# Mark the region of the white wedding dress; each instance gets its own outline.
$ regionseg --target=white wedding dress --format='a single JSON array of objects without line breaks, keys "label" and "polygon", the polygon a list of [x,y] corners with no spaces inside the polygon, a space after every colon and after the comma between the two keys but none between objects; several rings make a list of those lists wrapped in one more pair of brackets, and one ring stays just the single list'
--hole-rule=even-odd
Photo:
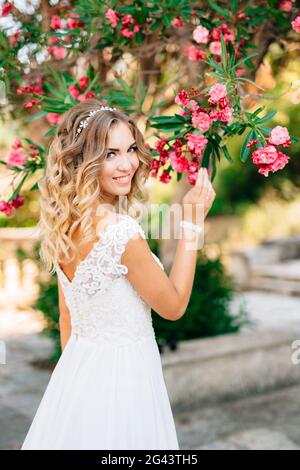
[{"label": "white wedding dress", "polygon": [[[69,280],[57,263],[56,271],[63,288],[65,299],[71,316],[72,332],[55,368],[23,444],[21,450],[55,449],[134,450],[179,450],[175,425],[163,374],[161,360],[152,324],[151,309],[136,292],[126,276],[128,269],[120,261],[128,240],[137,232],[146,239],[142,226],[128,214],[118,214],[117,221],[107,226],[85,259],[78,264],[73,279]],[[163,270],[163,265],[153,252],[152,254]]]}]

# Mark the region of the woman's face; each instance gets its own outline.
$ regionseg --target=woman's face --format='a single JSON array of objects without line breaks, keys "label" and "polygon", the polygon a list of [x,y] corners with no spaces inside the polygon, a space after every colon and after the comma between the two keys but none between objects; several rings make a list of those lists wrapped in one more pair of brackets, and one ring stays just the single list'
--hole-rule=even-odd
[{"label": "woman's face", "polygon": [[[105,202],[112,203],[116,200],[118,196],[123,196],[129,193],[131,189],[131,181],[135,173],[139,166],[139,162],[135,140],[129,127],[124,122],[118,122],[110,128],[107,141],[106,154],[100,172],[100,185],[102,197],[100,198]],[[125,177],[122,179],[118,178],[120,177]]]}]

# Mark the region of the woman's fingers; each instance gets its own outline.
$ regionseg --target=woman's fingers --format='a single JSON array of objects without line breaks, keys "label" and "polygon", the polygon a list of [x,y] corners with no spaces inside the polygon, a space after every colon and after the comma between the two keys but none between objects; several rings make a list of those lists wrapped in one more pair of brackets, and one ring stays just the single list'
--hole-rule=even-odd
[{"label": "woman's fingers", "polygon": [[205,178],[205,169],[201,167],[198,171],[196,182],[194,186],[195,187],[199,189],[201,189],[203,186]]}]

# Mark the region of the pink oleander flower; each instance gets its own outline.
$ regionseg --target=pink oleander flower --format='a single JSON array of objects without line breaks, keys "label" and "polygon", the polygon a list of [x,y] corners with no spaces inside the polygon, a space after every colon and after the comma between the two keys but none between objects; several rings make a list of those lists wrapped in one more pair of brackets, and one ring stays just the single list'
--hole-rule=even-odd
[{"label": "pink oleander flower", "polygon": [[39,155],[39,151],[34,145],[30,143],[29,145],[30,149],[30,156],[33,157],[37,156]]},{"label": "pink oleander flower", "polygon": [[187,92],[183,89],[176,95],[175,100],[174,100],[176,104],[186,107],[188,103],[189,99],[189,96]]},{"label": "pink oleander flower", "polygon": [[209,34],[209,30],[201,25],[200,25],[196,27],[196,28],[193,32],[193,38],[197,43],[202,44],[206,44],[208,41]]},{"label": "pink oleander flower", "polygon": [[152,163],[151,169],[154,170],[158,170],[160,167],[160,161],[158,159],[154,159],[153,158]]},{"label": "pink oleander flower", "polygon": [[60,120],[61,116],[60,114],[56,113],[48,113],[46,117],[47,121],[51,124],[58,124]]},{"label": "pink oleander flower", "polygon": [[66,48],[62,46],[50,46],[52,47],[48,47],[47,49],[50,55],[51,55],[57,60],[59,60],[64,59],[67,53],[67,48]]},{"label": "pink oleander flower", "polygon": [[12,11],[13,5],[10,3],[5,3],[2,8],[1,16],[6,16]]},{"label": "pink oleander flower", "polygon": [[228,106],[229,107],[225,107],[225,108],[218,111],[218,119],[222,122],[227,123],[231,120],[234,110],[234,109]]},{"label": "pink oleander flower", "polygon": [[115,28],[117,25],[119,18],[118,12],[110,8],[106,11],[105,15],[106,19],[110,22],[110,26],[113,28]]},{"label": "pink oleander flower", "polygon": [[0,212],[4,213],[6,216],[10,216],[11,215],[13,211],[13,207],[11,203],[7,201],[3,200],[1,200],[0,203]]},{"label": "pink oleander flower", "polygon": [[89,90],[88,92],[78,95],[78,98],[76,98],[80,101],[86,101],[90,99],[90,98],[94,98],[96,97],[96,93],[92,90]]},{"label": "pink oleander flower", "polygon": [[186,137],[188,148],[199,156],[202,156],[203,151],[208,141],[203,134],[190,134]]},{"label": "pink oleander flower", "polygon": [[32,100],[28,101],[23,104],[24,109],[30,109],[36,104],[38,100],[34,98]]},{"label": "pink oleander flower", "polygon": [[189,173],[188,171],[188,177],[187,175],[188,181],[191,185],[195,185],[197,178],[197,174],[193,173]]},{"label": "pink oleander flower", "polygon": [[169,158],[169,150],[165,150],[163,151],[162,151],[159,157],[159,161],[162,166],[164,166],[168,160]]},{"label": "pink oleander flower", "polygon": [[291,144],[291,140],[289,134],[288,129],[284,127],[278,125],[273,129],[272,130],[269,136],[269,143],[273,145],[282,145],[283,147],[287,147]]},{"label": "pink oleander flower", "polygon": [[12,149],[9,155],[8,159],[7,166],[11,167],[18,166],[23,166],[26,160],[26,156],[22,148],[18,147],[20,148],[16,148]]},{"label": "pink oleander flower", "polygon": [[240,68],[238,69],[237,70],[236,68],[235,73],[237,77],[244,75],[244,70]]},{"label": "pink oleander flower", "polygon": [[61,29],[62,27],[62,19],[57,15],[53,15],[52,17],[51,15],[50,26],[53,29]]},{"label": "pink oleander flower", "polygon": [[279,6],[279,10],[284,11],[291,11],[293,7],[293,5],[291,1],[285,0],[286,1],[282,1]]},{"label": "pink oleander flower", "polygon": [[87,76],[82,76],[78,81],[78,85],[81,90],[84,90],[88,85],[89,81],[89,77]]},{"label": "pink oleander flower", "polygon": [[194,112],[199,109],[199,108],[198,104],[196,100],[191,99],[187,104],[187,108],[192,112]]},{"label": "pink oleander flower", "polygon": [[230,30],[226,24],[227,23],[224,23],[219,26],[215,27],[214,27],[210,35],[212,40],[215,41],[220,41],[221,39],[221,33],[223,34],[225,42],[226,42],[226,45],[230,39],[231,43],[235,41],[235,36]]},{"label": "pink oleander flower", "polygon": [[18,138],[16,138],[13,143],[12,146],[13,149],[17,149],[21,147],[22,147],[22,143],[20,139]]},{"label": "pink oleander flower", "polygon": [[252,155],[252,159],[253,163],[259,167],[258,173],[265,175],[263,176],[268,176],[269,172],[274,172],[284,168],[289,161],[290,157],[281,152],[277,151],[276,147],[270,145],[265,147],[261,147],[254,151]]},{"label": "pink oleander flower", "polygon": [[70,13],[70,17],[67,20],[67,24],[68,28],[72,30],[78,28],[76,27],[80,27],[84,26],[84,23],[76,19],[77,18],[81,17],[80,16],[79,14],[72,12],[74,13]]},{"label": "pink oleander flower", "polygon": [[179,17],[177,17],[172,20],[171,25],[176,28],[181,28],[185,25],[185,21],[181,18]]},{"label": "pink oleander flower", "polygon": [[19,195],[15,197],[11,202],[12,207],[15,209],[19,208],[20,206],[24,204],[25,201],[23,197]]},{"label": "pink oleander flower", "polygon": [[134,20],[132,15],[130,14],[123,14],[122,19],[122,26],[128,26],[133,23],[134,23]]},{"label": "pink oleander flower", "polygon": [[209,49],[211,53],[217,55],[221,55],[221,42],[219,41],[214,41],[209,44]]},{"label": "pink oleander flower", "polygon": [[183,50],[186,55],[187,55],[188,59],[192,61],[196,61],[205,60],[206,56],[206,55],[205,51],[202,50],[193,45],[192,45],[185,47]]},{"label": "pink oleander flower", "polygon": [[134,33],[133,32],[133,31],[128,28],[122,28],[120,32],[123,37],[128,38],[132,38]]},{"label": "pink oleander flower", "polygon": [[189,163],[189,167],[188,171],[191,173],[194,173],[198,171],[199,166],[199,162],[197,161],[193,161]]},{"label": "pink oleander flower", "polygon": [[290,158],[290,157],[285,154],[281,152],[277,152],[277,158],[273,163],[264,165],[260,165],[258,172],[263,175],[267,177],[269,172],[275,172],[279,170],[284,168],[288,162]]},{"label": "pink oleander flower", "polygon": [[171,147],[175,150],[176,156],[182,156],[182,145],[183,145],[180,139],[176,139],[176,140]]},{"label": "pink oleander flower", "polygon": [[260,147],[256,150],[253,152],[252,157],[253,163],[256,165],[267,164],[272,163],[276,160],[277,156],[277,151],[276,147],[272,145],[269,145],[265,147]]},{"label": "pink oleander flower", "polygon": [[226,95],[225,97],[221,98],[220,99],[217,104],[218,104],[219,110],[221,110],[228,107],[229,103],[229,100]]},{"label": "pink oleander flower", "polygon": [[167,184],[171,180],[171,176],[168,171],[164,170],[161,176],[160,177],[160,181],[163,183]]},{"label": "pink oleander flower", "polygon": [[192,123],[194,127],[198,128],[204,132],[208,130],[210,127],[212,123],[212,120],[209,114],[206,113],[201,111],[195,111],[192,115]]},{"label": "pink oleander flower", "polygon": [[300,33],[300,14],[298,14],[296,18],[292,21],[291,22],[292,28],[298,33]]},{"label": "pink oleander flower", "polygon": [[77,85],[70,85],[68,89],[71,96],[75,99],[77,99],[80,93],[76,86]]},{"label": "pink oleander flower", "polygon": [[177,157],[176,152],[170,152],[170,162],[173,169],[178,173],[182,173],[189,168],[189,163],[187,159],[183,156],[178,156]]},{"label": "pink oleander flower", "polygon": [[167,137],[162,137],[156,141],[154,145],[156,149],[159,153],[162,153],[164,150],[165,145],[169,142]]},{"label": "pink oleander flower", "polygon": [[226,85],[225,85],[217,83],[210,88],[209,93],[210,98],[209,99],[209,103],[212,104],[216,103],[227,97],[227,92]]}]

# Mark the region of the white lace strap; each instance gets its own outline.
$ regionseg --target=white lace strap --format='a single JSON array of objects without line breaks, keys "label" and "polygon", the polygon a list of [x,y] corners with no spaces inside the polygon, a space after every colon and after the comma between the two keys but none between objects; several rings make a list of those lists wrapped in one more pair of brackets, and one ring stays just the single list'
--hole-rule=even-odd
[{"label": "white lace strap", "polygon": [[128,270],[126,266],[121,264],[121,257],[125,250],[127,244],[129,240],[133,238],[137,234],[141,234],[142,238],[146,239],[145,233],[139,222],[128,215],[125,215],[121,223],[118,224],[114,233],[112,256],[116,263],[115,266],[119,274],[127,274]]}]

